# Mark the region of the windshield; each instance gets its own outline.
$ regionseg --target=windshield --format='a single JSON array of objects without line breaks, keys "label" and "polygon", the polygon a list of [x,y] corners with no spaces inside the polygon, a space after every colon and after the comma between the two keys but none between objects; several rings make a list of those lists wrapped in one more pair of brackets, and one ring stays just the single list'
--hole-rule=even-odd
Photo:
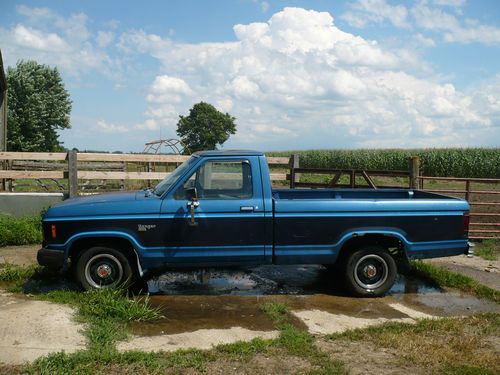
[{"label": "windshield", "polygon": [[188,170],[197,159],[196,157],[192,157],[184,162],[162,181],[157,185],[153,191],[154,195],[160,196],[164,194],[178,179],[181,176]]}]

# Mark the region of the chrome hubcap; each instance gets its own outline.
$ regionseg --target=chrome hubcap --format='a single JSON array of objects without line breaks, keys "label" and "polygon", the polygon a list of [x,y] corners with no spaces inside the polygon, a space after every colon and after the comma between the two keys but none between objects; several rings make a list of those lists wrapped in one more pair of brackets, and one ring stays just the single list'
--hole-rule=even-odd
[{"label": "chrome hubcap", "polygon": [[97,275],[101,278],[104,279],[110,276],[111,272],[111,268],[107,265],[105,264],[99,266],[96,271]]},{"label": "chrome hubcap", "polygon": [[358,260],[354,268],[354,278],[357,284],[362,288],[368,291],[375,290],[384,284],[388,277],[388,266],[386,261],[380,256],[376,254],[367,254]]},{"label": "chrome hubcap", "polygon": [[85,270],[85,278],[92,288],[105,288],[119,285],[123,280],[124,270],[119,260],[111,254],[101,253],[94,256],[86,263]]},{"label": "chrome hubcap", "polygon": [[377,272],[377,268],[376,267],[372,265],[369,265],[364,268],[364,272],[367,277],[371,278],[375,276],[376,276]]}]

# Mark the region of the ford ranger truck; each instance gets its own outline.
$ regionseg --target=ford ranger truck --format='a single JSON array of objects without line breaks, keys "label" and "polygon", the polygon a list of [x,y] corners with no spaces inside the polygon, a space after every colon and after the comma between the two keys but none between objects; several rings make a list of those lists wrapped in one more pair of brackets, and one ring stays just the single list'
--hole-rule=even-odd
[{"label": "ford ranger truck", "polygon": [[469,204],[464,200],[416,190],[398,189],[272,189],[267,161],[263,153],[251,151],[205,151],[195,153],[153,189],[103,194],[69,199],[50,208],[43,216],[43,247],[38,253],[39,265],[57,268],[70,267],[84,289],[105,288],[120,285],[131,285],[149,271],[158,271],[165,268],[241,266],[271,264],[320,264],[334,267],[335,272],[341,273],[347,287],[354,294],[360,296],[381,296],[391,288],[397,277],[397,260],[441,257],[468,253]]}]

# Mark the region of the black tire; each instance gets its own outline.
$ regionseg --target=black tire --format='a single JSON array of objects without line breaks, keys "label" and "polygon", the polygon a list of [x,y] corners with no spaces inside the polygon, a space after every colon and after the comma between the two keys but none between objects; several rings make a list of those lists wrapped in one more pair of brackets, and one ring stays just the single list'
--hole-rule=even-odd
[{"label": "black tire", "polygon": [[136,277],[136,273],[131,266],[129,259],[121,252],[113,248],[100,246],[96,246],[83,251],[80,255],[77,261],[75,271],[77,279],[85,290],[98,289],[117,287],[122,287],[127,288],[132,285]]},{"label": "black tire", "polygon": [[345,274],[345,282],[346,286],[351,293],[360,297],[378,297],[383,295],[388,292],[395,282],[397,275],[397,266],[392,256],[380,246],[367,246],[353,252],[347,257],[344,270]]}]

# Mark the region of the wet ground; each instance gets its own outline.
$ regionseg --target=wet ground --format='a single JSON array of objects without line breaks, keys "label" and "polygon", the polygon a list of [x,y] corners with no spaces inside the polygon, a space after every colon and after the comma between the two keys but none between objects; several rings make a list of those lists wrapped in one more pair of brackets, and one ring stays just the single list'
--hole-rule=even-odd
[{"label": "wet ground", "polygon": [[274,329],[272,323],[259,308],[261,304],[268,301],[284,302],[288,305],[298,318],[295,324],[300,325],[307,324],[300,312],[314,311],[318,314],[326,313],[325,319],[331,316],[341,316],[364,322],[368,321],[403,320],[416,314],[424,316],[460,316],[483,312],[498,312],[499,308],[495,303],[458,292],[445,292],[436,287],[421,280],[399,276],[398,280],[387,296],[380,298],[353,298],[345,295],[339,287],[339,283],[331,272],[320,266],[263,266],[252,268],[195,270],[179,272],[168,272],[148,282],[151,303],[161,308],[165,317],[161,321],[145,324],[143,323],[132,325],[132,333],[138,336],[148,336],[197,331],[201,329],[228,329],[232,327],[240,327],[251,330],[265,331]]}]

